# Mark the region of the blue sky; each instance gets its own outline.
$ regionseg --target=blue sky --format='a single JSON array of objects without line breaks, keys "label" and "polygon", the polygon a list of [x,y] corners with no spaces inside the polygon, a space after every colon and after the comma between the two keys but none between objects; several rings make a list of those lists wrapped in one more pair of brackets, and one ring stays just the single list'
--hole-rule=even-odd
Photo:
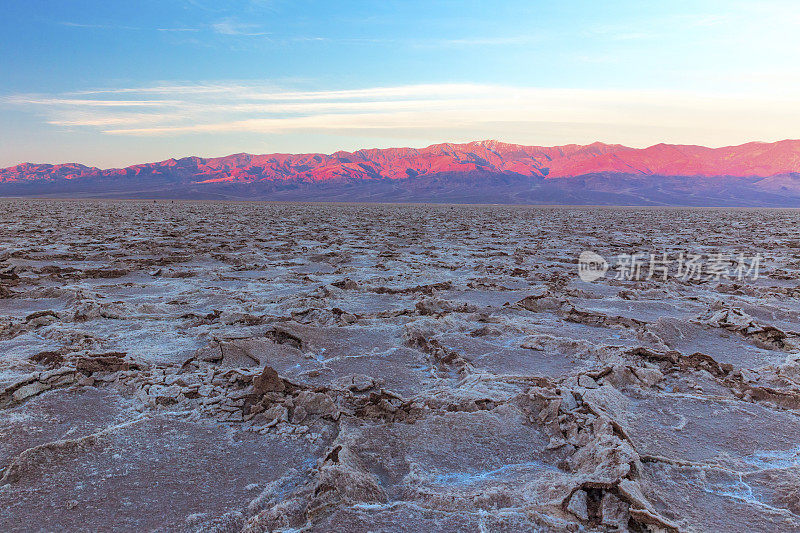
[{"label": "blue sky", "polygon": [[776,0],[755,1],[470,1],[148,0],[103,2],[92,0],[4,0],[0,35],[0,167],[23,162],[79,162],[107,167],[191,155],[214,156],[237,152],[327,152],[365,147],[413,146],[491,138],[520,143],[549,145],[600,141],[642,146],[663,142],[719,145],[800,137],[800,61],[800,2]]}]

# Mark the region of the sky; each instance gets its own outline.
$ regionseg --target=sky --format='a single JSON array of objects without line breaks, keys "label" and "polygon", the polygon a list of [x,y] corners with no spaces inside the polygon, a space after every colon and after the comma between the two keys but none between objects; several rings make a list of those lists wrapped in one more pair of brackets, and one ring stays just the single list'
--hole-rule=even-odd
[{"label": "sky", "polygon": [[234,153],[321,152],[492,139],[531,145],[587,144],[596,141],[643,147],[662,142],[718,146],[800,137],[800,2],[789,0],[598,1],[356,0],[4,0],[0,25],[0,168],[24,162],[48,163],[75,162],[106,168],[191,155],[210,157]]}]

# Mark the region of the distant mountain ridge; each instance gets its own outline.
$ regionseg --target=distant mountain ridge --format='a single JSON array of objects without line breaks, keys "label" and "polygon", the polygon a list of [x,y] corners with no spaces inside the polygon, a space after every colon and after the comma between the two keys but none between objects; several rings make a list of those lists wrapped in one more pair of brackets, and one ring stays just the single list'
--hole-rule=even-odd
[{"label": "distant mountain ridge", "polygon": [[[337,198],[343,194],[354,201],[487,201],[539,203],[544,199],[530,192],[570,191],[562,201],[557,194],[543,194],[554,203],[593,203],[592,197],[600,195],[612,204],[614,195],[622,195],[634,203],[680,203],[680,195],[709,196],[708,178],[716,178],[717,196],[734,186],[731,199],[737,206],[753,197],[753,205],[793,205],[800,194],[800,139],[768,143],[753,142],[737,146],[710,148],[700,146],[660,144],[641,149],[602,143],[548,147],[519,145],[490,140],[458,144],[444,143],[421,148],[364,149],[352,152],[254,155],[244,153],[215,158],[189,157],[135,165],[120,169],[101,169],[73,163],[53,165],[25,163],[0,170],[0,195],[90,196],[133,197],[291,199],[295,200]],[[720,198],[710,203],[727,205],[728,200]]]}]

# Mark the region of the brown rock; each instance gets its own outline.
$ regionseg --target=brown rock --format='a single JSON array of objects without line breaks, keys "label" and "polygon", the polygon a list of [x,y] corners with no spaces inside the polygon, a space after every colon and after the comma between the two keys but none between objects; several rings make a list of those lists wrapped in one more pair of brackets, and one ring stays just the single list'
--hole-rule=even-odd
[{"label": "brown rock", "polygon": [[285,390],[285,384],[278,374],[276,370],[266,365],[261,373],[253,378],[253,384],[254,392],[259,395],[262,395],[268,392],[281,392]]},{"label": "brown rock", "polygon": [[60,365],[64,362],[64,358],[62,354],[52,351],[42,351],[30,357],[32,361],[49,367],[54,368]]},{"label": "brown rock", "polygon": [[102,372],[111,372],[126,371],[134,369],[138,369],[138,365],[132,364],[124,359],[128,354],[120,352],[109,352],[109,353],[89,355],[80,357],[76,362],[76,369],[81,372],[87,373]]}]

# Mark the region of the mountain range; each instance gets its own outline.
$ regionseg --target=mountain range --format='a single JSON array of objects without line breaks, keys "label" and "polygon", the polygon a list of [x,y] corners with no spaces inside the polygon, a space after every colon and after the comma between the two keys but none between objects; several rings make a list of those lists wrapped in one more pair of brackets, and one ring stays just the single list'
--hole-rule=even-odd
[{"label": "mountain range", "polygon": [[0,170],[0,196],[87,197],[264,200],[443,202],[559,204],[732,206],[800,206],[800,140],[788,140],[771,143],[751,142],[743,145],[717,148],[689,145],[660,144],[641,149],[602,143],[548,147],[518,145],[491,140],[457,144],[438,144],[419,149],[408,148],[366,149],[353,152],[253,155],[244,153],[215,158],[188,157],[113,169],[103,169],[76,164],[21,164]]}]

